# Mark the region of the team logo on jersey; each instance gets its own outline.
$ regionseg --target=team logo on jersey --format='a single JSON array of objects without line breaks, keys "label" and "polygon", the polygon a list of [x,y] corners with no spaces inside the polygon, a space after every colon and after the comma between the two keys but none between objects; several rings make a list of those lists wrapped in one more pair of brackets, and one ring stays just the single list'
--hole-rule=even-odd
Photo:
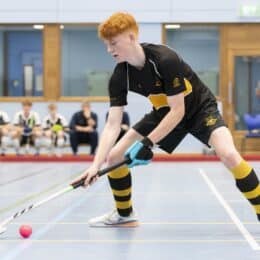
[{"label": "team logo on jersey", "polygon": [[158,87],[162,86],[162,82],[160,80],[156,80],[155,85],[157,87]]},{"label": "team logo on jersey", "polygon": [[173,88],[179,87],[181,85],[180,80],[177,76],[176,79],[175,77],[172,83]]},{"label": "team logo on jersey", "polygon": [[216,124],[217,120],[217,118],[213,116],[209,116],[205,119],[206,125],[207,126],[211,126]]}]

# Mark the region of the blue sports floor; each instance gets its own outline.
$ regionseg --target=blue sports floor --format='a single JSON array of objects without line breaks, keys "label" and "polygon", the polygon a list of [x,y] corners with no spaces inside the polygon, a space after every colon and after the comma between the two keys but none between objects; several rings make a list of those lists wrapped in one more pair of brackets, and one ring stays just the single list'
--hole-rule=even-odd
[{"label": "blue sports floor", "polygon": [[[260,226],[250,205],[242,196],[236,188],[232,177],[220,162],[155,162],[150,165],[133,169],[133,198],[135,208],[140,218],[141,226],[137,228],[89,228],[87,222],[89,218],[105,213],[113,208],[113,202],[106,177],[100,178],[98,182],[88,189],[80,188],[39,207],[17,219],[9,225],[7,230],[0,238],[0,259],[39,260],[67,260],[71,259],[120,260],[144,259],[155,260],[173,259],[180,260],[184,259],[217,260],[231,259],[242,260],[260,259]],[[1,163],[0,169],[0,222],[17,211],[67,186],[89,163]],[[22,239],[18,233],[19,226],[23,224],[30,224],[34,230],[30,239]],[[260,177],[260,162],[250,162],[254,166]]]}]

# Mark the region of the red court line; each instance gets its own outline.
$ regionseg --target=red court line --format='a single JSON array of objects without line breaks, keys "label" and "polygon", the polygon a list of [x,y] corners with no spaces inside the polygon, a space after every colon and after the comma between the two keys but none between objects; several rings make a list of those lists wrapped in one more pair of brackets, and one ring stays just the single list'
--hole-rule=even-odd
[{"label": "red court line", "polygon": [[[38,156],[30,155],[22,155],[18,156],[14,155],[8,155],[4,156],[0,156],[0,162],[90,162],[93,160],[93,156],[89,155],[80,155],[76,156],[70,155],[64,155],[61,157],[42,155]],[[203,161],[207,162],[214,161],[219,161],[219,157],[212,155],[190,154],[175,154],[169,155],[165,154],[155,154],[153,160],[155,162],[190,162]],[[244,159],[251,161],[260,161],[260,155],[258,154],[253,155],[243,155]]]}]

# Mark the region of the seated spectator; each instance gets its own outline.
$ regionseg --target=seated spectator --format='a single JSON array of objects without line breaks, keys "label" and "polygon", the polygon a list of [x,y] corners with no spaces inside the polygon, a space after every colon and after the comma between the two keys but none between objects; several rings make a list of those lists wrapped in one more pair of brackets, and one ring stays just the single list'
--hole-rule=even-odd
[{"label": "seated spectator", "polygon": [[8,139],[10,128],[10,122],[9,117],[7,113],[3,111],[0,111],[0,130],[1,148],[1,155],[4,156],[6,151],[6,149],[8,145],[9,137]]},{"label": "seated spectator", "polygon": [[68,130],[68,125],[67,121],[64,116],[60,115],[62,114],[57,113],[57,105],[52,103],[48,105],[48,114],[43,120],[42,125],[44,133],[44,138],[45,144],[50,153],[54,152],[56,147],[56,152],[55,152],[57,156],[62,156],[62,149],[64,146],[66,139],[65,131]]},{"label": "seated spectator", "polygon": [[22,102],[22,110],[16,113],[13,122],[13,129],[11,133],[11,135],[16,152],[17,155],[21,154],[20,153],[20,146],[25,145],[26,145],[26,154],[27,152],[28,154],[30,145],[36,146],[35,147],[36,151],[35,155],[39,155],[40,147],[40,139],[41,135],[42,135],[40,118],[37,112],[32,111],[32,103],[30,100],[26,100]]},{"label": "seated spectator", "polygon": [[[121,124],[121,130],[119,135],[116,141],[117,143],[129,129],[130,125],[130,121],[128,113],[125,111],[124,110]],[[106,114],[106,121],[108,116],[108,111]]]},{"label": "seated spectator", "polygon": [[98,134],[96,130],[97,126],[97,114],[91,111],[90,103],[86,102],[82,102],[82,110],[78,112],[77,112],[73,115],[69,125],[70,131],[70,142],[72,150],[74,155],[77,155],[78,149],[78,145],[81,144],[86,143],[84,144],[89,144],[91,148],[90,153],[90,154],[94,155],[97,147],[98,141]]}]

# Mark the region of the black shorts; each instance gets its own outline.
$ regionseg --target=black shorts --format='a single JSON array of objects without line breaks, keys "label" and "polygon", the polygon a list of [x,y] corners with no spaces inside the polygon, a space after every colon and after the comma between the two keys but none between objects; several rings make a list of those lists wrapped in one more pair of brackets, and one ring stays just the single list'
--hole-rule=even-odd
[{"label": "black shorts", "polygon": [[20,141],[20,145],[22,146],[28,144],[32,146],[34,145],[34,139],[32,135],[28,136],[22,135]]},{"label": "black shorts", "polygon": [[[217,108],[217,103],[211,103],[213,104],[208,104],[202,108],[195,114],[190,118],[186,118],[185,116],[179,124],[164,138],[158,143],[159,147],[166,152],[171,153],[185,137],[189,133],[206,145],[209,146],[208,142],[211,134],[213,130],[222,126],[227,126]],[[137,123],[133,127],[137,132],[143,136],[147,136],[151,132],[153,131],[164,117],[166,113],[162,113],[159,111],[154,110],[146,115]]]}]

